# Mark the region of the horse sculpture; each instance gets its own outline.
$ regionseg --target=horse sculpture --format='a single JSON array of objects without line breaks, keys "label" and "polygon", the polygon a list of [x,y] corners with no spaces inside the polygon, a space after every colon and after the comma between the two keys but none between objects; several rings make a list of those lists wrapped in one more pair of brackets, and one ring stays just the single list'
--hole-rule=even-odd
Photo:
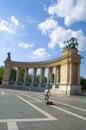
[{"label": "horse sculpture", "polygon": [[72,37],[71,39],[66,41],[66,43],[64,40],[64,44],[66,44],[64,48],[62,49],[71,48],[77,48],[79,44],[78,45],[77,38]]}]

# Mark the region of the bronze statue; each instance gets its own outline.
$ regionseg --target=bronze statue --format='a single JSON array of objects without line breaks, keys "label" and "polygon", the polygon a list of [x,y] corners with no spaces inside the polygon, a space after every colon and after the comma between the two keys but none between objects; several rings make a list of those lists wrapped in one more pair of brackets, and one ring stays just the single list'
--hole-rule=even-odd
[{"label": "bronze statue", "polygon": [[10,52],[6,53],[8,54],[7,57],[7,59],[11,59]]},{"label": "bronze statue", "polygon": [[77,38],[71,37],[71,39],[66,41],[66,43],[64,40],[64,44],[66,44],[64,48],[62,49],[71,48],[77,48],[79,44],[78,45]]}]

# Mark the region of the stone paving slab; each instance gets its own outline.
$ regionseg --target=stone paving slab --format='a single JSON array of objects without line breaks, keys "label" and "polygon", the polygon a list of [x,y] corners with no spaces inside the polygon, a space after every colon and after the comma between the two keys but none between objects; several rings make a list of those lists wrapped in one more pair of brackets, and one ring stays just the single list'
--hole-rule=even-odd
[{"label": "stone paving slab", "polygon": [[47,105],[43,104],[41,98],[39,97],[43,97],[42,93],[40,92],[21,91],[4,89],[0,89],[0,130],[45,130],[43,129],[52,130],[86,130],[86,97],[81,96],[77,97],[70,96],[70,97],[58,95],[56,96],[53,95],[49,98],[55,103],[52,105]]}]

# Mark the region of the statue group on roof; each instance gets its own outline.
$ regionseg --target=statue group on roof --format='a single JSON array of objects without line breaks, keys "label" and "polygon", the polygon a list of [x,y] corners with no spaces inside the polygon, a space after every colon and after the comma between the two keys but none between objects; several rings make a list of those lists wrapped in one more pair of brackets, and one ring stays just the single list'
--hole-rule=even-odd
[{"label": "statue group on roof", "polygon": [[78,48],[78,44],[79,45],[77,41],[77,38],[71,37],[70,40],[64,41],[65,46],[64,47],[63,49],[70,48]]}]

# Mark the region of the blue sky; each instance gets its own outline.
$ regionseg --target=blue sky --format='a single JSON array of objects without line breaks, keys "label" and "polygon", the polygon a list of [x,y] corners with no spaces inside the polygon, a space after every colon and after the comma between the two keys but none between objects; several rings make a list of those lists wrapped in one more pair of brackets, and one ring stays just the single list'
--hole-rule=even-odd
[{"label": "blue sky", "polygon": [[86,26],[86,0],[0,0],[0,66],[5,64],[4,63],[4,59],[5,60],[7,56],[7,52],[11,52],[11,56],[12,60],[17,61],[22,61],[29,62],[34,61],[32,62],[39,61],[44,61],[48,60],[55,59],[61,56],[62,51],[63,47],[63,42],[72,37],[76,37],[78,40],[79,46],[78,48],[79,52],[78,52],[83,58],[81,61],[80,75],[86,78]]}]

